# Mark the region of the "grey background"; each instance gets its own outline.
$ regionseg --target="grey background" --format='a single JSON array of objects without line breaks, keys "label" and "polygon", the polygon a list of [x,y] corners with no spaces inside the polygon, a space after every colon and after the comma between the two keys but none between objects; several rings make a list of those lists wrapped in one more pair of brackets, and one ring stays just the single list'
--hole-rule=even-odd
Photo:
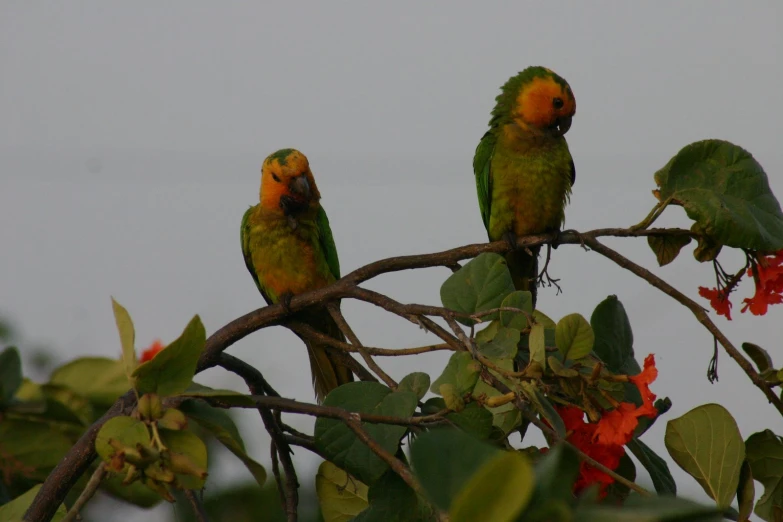
[{"label": "grey background", "polygon": [[[238,225],[245,208],[257,201],[260,164],[266,155],[281,147],[299,147],[309,158],[331,220],[344,272],[391,255],[428,252],[486,240],[475,197],[471,161],[501,83],[527,65],[546,65],[567,78],[575,92],[578,110],[568,137],[578,174],[565,226],[582,230],[636,223],[652,208],[652,174],[685,144],[708,137],[728,139],[748,148],[767,170],[774,192],[783,196],[780,93],[780,2],[474,2],[319,3],[101,2],[39,3],[5,0],[0,8],[0,313],[20,326],[24,346],[51,345],[62,360],[86,354],[116,356],[120,350],[108,299],[111,294],[127,307],[135,320],[139,348],[157,338],[172,341],[195,312],[201,315],[209,332],[263,304],[241,260]],[[609,294],[618,294],[632,319],[638,359],[655,352],[660,375],[652,390],[673,400],[673,410],[644,439],[662,454],[665,422],[705,402],[720,402],[737,418],[744,437],[767,427],[783,434],[781,418],[724,353],[720,358],[720,381],[712,386],[704,379],[713,340],[679,304],[595,254],[568,245],[557,250],[552,269],[565,291],[541,290],[539,308],[554,318],[576,311],[588,317],[595,305]],[[283,395],[312,400],[304,346],[283,328],[257,332],[229,350],[260,368]],[[364,306],[346,302],[345,312],[364,344],[400,348],[434,340],[405,322]],[[699,285],[714,286],[711,266],[697,264],[688,253],[661,270],[643,240],[606,241],[695,297]],[[780,363],[781,306],[762,318],[739,313],[740,300],[752,292],[747,284],[735,296],[734,321],[716,320],[734,342],[752,341],[766,347]],[[380,277],[367,285],[406,302],[438,303],[438,289],[448,270],[434,269]],[[441,354],[381,361],[396,379],[415,369],[437,376],[447,357]],[[267,438],[255,415],[242,415],[242,426],[253,455],[266,462]],[[211,488],[249,479],[238,461],[226,457]],[[152,514],[131,510],[107,514],[105,520],[163,520],[172,510],[164,505]],[[706,499],[697,484],[672,466],[682,494]],[[197,379],[207,385],[240,387],[240,382],[215,370]],[[303,483],[310,479],[318,462],[303,451],[296,452]],[[668,210],[662,224],[689,226],[682,210]],[[724,255],[726,267],[740,262],[737,256]],[[306,429],[310,419],[291,419]],[[651,484],[642,470],[639,482]]]}]

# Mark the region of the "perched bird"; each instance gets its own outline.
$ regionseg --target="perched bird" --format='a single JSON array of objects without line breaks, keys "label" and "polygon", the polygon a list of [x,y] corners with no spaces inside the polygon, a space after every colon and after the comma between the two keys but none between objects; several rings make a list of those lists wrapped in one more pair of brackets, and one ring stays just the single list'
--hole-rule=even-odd
[{"label": "perched bird", "polygon": [[[476,150],[473,163],[481,215],[490,240],[505,239],[515,245],[517,236],[559,231],[564,221],[564,208],[568,201],[575,178],[574,163],[563,135],[569,130],[576,107],[573,92],[565,80],[547,68],[537,66],[527,68],[507,81],[501,89],[489,123],[490,128],[482,138]],[[506,257],[516,290],[531,291],[535,307],[538,272],[538,254],[540,247],[530,249],[532,256],[524,249],[513,249]]]},{"label": "perched bird", "polygon": [[[333,282],[340,277],[338,256],[327,216],[320,202],[320,195],[306,157],[299,151],[292,149],[282,149],[265,158],[261,172],[260,203],[248,209],[243,216],[241,227],[241,242],[245,263],[267,304],[282,302],[287,305],[293,295],[323,287]],[[334,388],[353,380],[352,372],[323,346],[308,339],[302,338],[307,347],[315,392],[319,402]],[[321,332],[339,340],[344,340],[344,335],[325,308],[303,310],[296,317]]]}]

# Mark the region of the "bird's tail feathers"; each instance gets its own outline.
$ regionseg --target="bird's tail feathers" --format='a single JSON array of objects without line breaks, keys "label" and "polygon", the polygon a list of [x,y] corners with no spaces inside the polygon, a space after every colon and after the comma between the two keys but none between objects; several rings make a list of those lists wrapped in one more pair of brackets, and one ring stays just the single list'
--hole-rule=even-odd
[{"label": "bird's tail feathers", "polygon": [[538,258],[540,247],[529,248],[533,255],[528,254],[524,249],[515,250],[507,253],[505,257],[516,290],[529,291],[532,295],[532,304],[535,309],[537,296]]}]

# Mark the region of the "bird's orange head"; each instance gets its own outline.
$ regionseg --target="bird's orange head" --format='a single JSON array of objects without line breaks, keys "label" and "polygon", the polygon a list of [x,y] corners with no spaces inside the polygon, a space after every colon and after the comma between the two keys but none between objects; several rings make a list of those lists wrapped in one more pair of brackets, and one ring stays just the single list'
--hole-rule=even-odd
[{"label": "bird's orange head", "polygon": [[529,67],[510,79],[502,88],[502,92],[497,98],[497,104],[493,112],[492,124],[515,124],[521,129],[539,135],[562,136],[569,130],[576,108],[575,98],[569,84],[561,77],[549,69],[537,66]]},{"label": "bird's orange head", "polygon": [[320,194],[316,185],[306,156],[297,150],[293,149],[281,149],[267,157],[264,162],[262,168],[260,195],[261,206],[268,209],[280,209],[285,215],[293,215],[307,209],[313,204],[317,205],[320,198]]}]

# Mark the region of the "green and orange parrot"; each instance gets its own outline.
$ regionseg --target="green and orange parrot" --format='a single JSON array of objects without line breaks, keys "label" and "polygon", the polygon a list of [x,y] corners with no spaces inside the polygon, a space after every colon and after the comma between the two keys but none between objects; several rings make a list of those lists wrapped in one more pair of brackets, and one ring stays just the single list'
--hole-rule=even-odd
[{"label": "green and orange parrot", "polygon": [[[299,151],[292,149],[282,149],[265,158],[261,171],[260,203],[248,209],[243,216],[241,227],[241,242],[245,263],[267,304],[282,302],[286,304],[293,295],[323,287],[340,278],[338,256],[327,216],[320,202],[320,195],[306,157]],[[315,393],[319,403],[334,388],[353,380],[352,372],[323,346],[302,337],[308,351]],[[344,336],[325,308],[300,311],[295,317],[321,332],[339,340],[344,340]]]},{"label": "green and orange parrot", "polygon": [[[554,72],[544,67],[529,67],[507,81],[497,97],[490,122],[490,128],[482,138],[476,150],[473,163],[481,215],[490,240],[495,241],[504,239],[515,244],[518,236],[559,231],[564,221],[564,208],[568,201],[575,178],[575,167],[564,136],[569,129],[576,108],[574,95],[568,83]],[[523,249],[515,249],[507,254],[506,258],[516,289],[531,291],[535,307],[538,272],[538,254],[540,247],[530,249],[532,256]]]}]

